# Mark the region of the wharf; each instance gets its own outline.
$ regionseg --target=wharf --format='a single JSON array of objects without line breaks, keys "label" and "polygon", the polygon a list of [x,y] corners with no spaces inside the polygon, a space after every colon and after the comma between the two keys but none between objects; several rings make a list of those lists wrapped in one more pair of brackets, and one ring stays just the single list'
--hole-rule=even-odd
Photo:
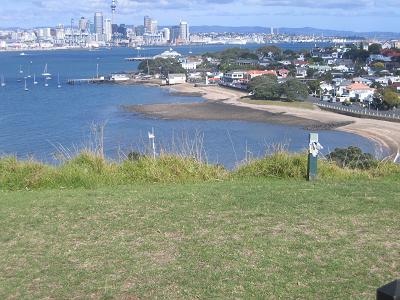
[{"label": "wharf", "polygon": [[90,79],[71,79],[67,80],[67,84],[74,85],[82,84],[97,83],[102,83],[107,81],[106,79],[102,78],[92,78]]},{"label": "wharf", "polygon": [[155,58],[151,57],[127,57],[129,58],[125,58],[125,60],[130,61],[141,61],[148,60],[152,60]]}]

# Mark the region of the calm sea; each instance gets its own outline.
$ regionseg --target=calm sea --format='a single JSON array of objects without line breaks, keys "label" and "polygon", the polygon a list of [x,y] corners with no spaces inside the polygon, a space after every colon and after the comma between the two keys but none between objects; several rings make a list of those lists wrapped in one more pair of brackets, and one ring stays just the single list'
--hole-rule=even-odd
[{"label": "calm sea", "polygon": [[[138,64],[123,59],[138,54],[136,49],[119,48],[119,49],[92,51],[71,51],[27,52],[25,56],[20,56],[18,52],[8,53],[0,53],[0,75],[4,75],[6,86],[0,89],[0,154],[5,155],[16,155],[21,158],[33,157],[39,160],[55,163],[54,156],[59,150],[59,144],[71,151],[90,142],[90,124],[105,124],[105,152],[110,159],[118,158],[120,153],[144,149],[148,144],[147,133],[154,128],[158,149],[161,145],[168,149],[178,148],[188,140],[201,140],[209,162],[219,163],[232,167],[247,156],[262,156],[276,144],[286,144],[291,151],[302,151],[307,145],[308,132],[298,127],[248,122],[227,121],[156,120],[123,111],[120,105],[133,104],[166,103],[184,103],[203,100],[201,98],[170,96],[167,90],[154,87],[107,85],[82,85],[70,86],[65,83],[67,79],[93,77],[96,73],[96,64],[101,74],[108,74],[115,72],[136,70]],[[321,142],[325,147],[324,154],[337,147],[354,145],[374,154],[376,145],[368,140],[356,135],[334,131],[321,131]],[[183,54],[191,53],[196,54],[220,50],[228,46],[197,46],[193,47],[177,47],[173,49]],[[162,47],[141,49],[140,54],[144,56],[156,55],[167,49]],[[282,47],[294,49],[309,48],[315,44],[277,44]],[[42,75],[46,63],[53,79],[48,81],[49,86],[45,87]],[[26,80],[29,91],[24,90],[24,76],[32,76]],[[62,87],[57,89],[57,74],[59,74]],[[37,86],[33,84],[33,74],[36,74]],[[251,49],[259,45],[249,45]],[[187,144],[184,149],[191,148]]]}]

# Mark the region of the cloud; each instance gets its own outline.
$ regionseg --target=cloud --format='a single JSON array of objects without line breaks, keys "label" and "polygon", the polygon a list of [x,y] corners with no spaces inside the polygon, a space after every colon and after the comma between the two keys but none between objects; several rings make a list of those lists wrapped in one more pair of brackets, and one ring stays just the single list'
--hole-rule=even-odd
[{"label": "cloud", "polygon": [[[117,0],[117,13],[120,21],[129,24],[135,24],[142,23],[142,16],[149,15],[154,17],[164,24],[172,24],[180,19],[187,19],[190,23],[192,15],[199,22],[206,24],[211,23],[223,25],[242,25],[232,21],[234,24],[223,23],[230,16],[237,16],[239,22],[241,16],[254,23],[245,25],[253,25],[257,22],[266,22],[259,20],[264,16],[278,16],[295,17],[302,20],[298,27],[307,25],[312,17],[334,16],[338,18],[338,24],[350,17],[354,18],[364,16],[373,18],[386,16],[393,24],[393,18],[399,14],[397,8],[400,0],[272,0]],[[18,4],[15,4],[16,0],[1,0],[0,13],[0,26],[12,26],[51,25],[68,22],[72,18],[76,19],[82,16],[91,18],[96,11],[103,12],[106,17],[110,15],[111,0],[17,0]],[[368,26],[370,22],[364,21]],[[10,25],[10,21],[15,23]]]}]

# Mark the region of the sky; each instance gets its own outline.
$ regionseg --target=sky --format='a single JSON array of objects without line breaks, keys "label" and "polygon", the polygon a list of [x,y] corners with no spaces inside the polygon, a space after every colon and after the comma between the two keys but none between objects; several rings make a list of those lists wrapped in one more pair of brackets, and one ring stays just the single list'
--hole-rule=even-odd
[{"label": "sky", "polygon": [[[143,25],[143,16],[148,15],[158,20],[160,25],[175,25],[181,20],[187,21],[191,25],[253,26],[273,27],[277,28],[282,27],[312,27],[326,29],[346,30],[362,32],[367,31],[381,31],[400,32],[400,0],[118,0],[116,22],[131,25]],[[27,28],[39,26],[54,26],[58,24],[70,24],[71,18],[78,19],[83,16],[92,19],[95,11],[99,11],[109,18],[111,14],[111,0],[1,0],[0,9],[0,27],[20,27]]]}]

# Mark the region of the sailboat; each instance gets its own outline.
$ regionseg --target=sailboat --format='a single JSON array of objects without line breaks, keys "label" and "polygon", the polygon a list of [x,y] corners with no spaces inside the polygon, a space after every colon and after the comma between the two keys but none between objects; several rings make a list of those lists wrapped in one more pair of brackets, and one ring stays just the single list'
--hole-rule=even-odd
[{"label": "sailboat", "polygon": [[25,86],[24,90],[26,91],[30,91],[29,90],[27,87],[27,83],[25,78]]},{"label": "sailboat", "polygon": [[58,83],[57,87],[60,88],[61,88],[61,86],[59,74],[58,75]]},{"label": "sailboat", "polygon": [[2,75],[1,78],[1,87],[5,87],[6,85],[4,78],[4,75]]},{"label": "sailboat", "polygon": [[21,64],[20,67],[19,73],[22,74],[23,72]]},{"label": "sailboat", "polygon": [[34,72],[33,80],[33,84],[36,85],[39,83],[36,81],[36,76]]},{"label": "sailboat", "polygon": [[30,71],[30,65],[28,65],[28,73],[27,78],[31,78]]},{"label": "sailboat", "polygon": [[48,65],[46,64],[44,69],[44,73],[43,71],[42,76],[46,77],[46,79],[51,79],[51,75],[48,71]]},{"label": "sailboat", "polygon": [[45,77],[45,82],[44,86],[47,87],[49,86],[47,82],[47,77]]}]

